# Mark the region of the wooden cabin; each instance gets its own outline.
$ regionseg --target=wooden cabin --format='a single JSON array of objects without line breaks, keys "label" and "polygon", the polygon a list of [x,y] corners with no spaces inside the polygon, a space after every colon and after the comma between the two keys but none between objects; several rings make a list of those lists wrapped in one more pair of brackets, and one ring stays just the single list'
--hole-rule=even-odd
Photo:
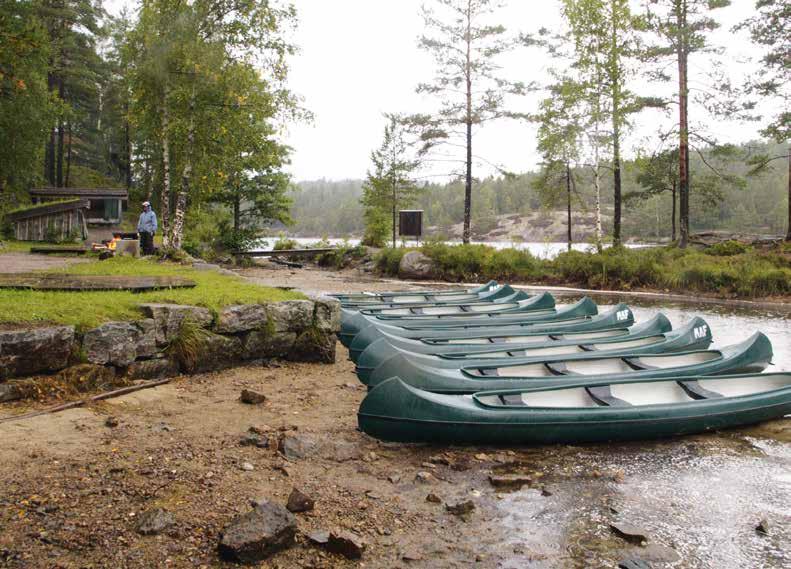
[{"label": "wooden cabin", "polygon": [[76,199],[62,202],[40,204],[6,214],[6,219],[13,224],[15,239],[22,241],[37,241],[60,242],[73,241],[77,239],[83,240],[87,238],[87,232],[86,213],[90,207],[87,200]]},{"label": "wooden cabin", "polygon": [[118,188],[49,188],[35,188],[30,190],[30,194],[34,203],[43,203],[73,198],[87,201],[89,205],[86,215],[86,221],[88,225],[97,226],[109,226],[121,224],[124,210],[128,203],[128,193],[126,189]]}]

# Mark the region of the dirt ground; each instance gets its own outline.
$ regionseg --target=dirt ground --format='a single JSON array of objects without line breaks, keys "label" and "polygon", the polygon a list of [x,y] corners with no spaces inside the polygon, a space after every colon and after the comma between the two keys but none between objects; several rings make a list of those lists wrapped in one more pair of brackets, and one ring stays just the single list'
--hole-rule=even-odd
[{"label": "dirt ground", "polygon": [[16,273],[57,268],[86,261],[87,259],[76,257],[37,255],[26,253],[2,253],[0,256],[0,273]]},{"label": "dirt ground", "polygon": [[[301,534],[294,546],[273,556],[260,567],[537,567],[616,567],[621,560],[641,559],[651,567],[791,567],[791,420],[778,421],[756,428],[667,441],[634,444],[503,448],[443,447],[382,443],[356,431],[356,410],[365,394],[341,345],[334,365],[271,362],[178,379],[170,384],[78,409],[0,424],[0,567],[67,568],[231,567],[217,557],[218,533],[236,514],[250,510],[250,500],[265,498],[284,504],[294,487],[315,499],[315,510],[297,515]],[[405,288],[351,272],[261,268],[241,272],[259,283],[317,292]],[[366,541],[362,559],[353,561],[310,544],[303,534],[319,529],[353,531]],[[143,536],[136,533],[136,521],[143,512],[159,506],[173,513],[177,522],[161,535]],[[646,539],[642,545],[622,539],[609,527],[613,522],[638,525]],[[286,458],[276,447],[282,436],[310,442],[301,457]],[[528,479],[522,488],[498,489],[489,482],[490,475],[517,473]],[[238,400],[243,387],[266,394],[264,405],[245,405]],[[269,448],[241,445],[251,428],[269,442]],[[471,499],[475,510],[460,517],[446,508]],[[31,408],[5,405],[0,417]],[[768,536],[754,530],[762,519],[768,524]]]}]

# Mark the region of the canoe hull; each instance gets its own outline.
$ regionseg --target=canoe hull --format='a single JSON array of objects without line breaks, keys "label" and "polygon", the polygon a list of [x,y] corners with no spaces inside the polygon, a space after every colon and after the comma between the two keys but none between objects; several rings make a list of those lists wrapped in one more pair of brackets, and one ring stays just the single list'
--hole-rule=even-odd
[{"label": "canoe hull", "polygon": [[386,441],[455,444],[490,444],[525,445],[643,440],[694,434],[754,424],[782,417],[791,412],[791,388],[754,396],[710,400],[681,405],[654,405],[641,407],[584,409],[545,409],[492,411],[478,407],[472,400],[454,396],[426,393],[408,386],[395,377],[371,391],[361,405],[357,421],[361,430],[371,436]]}]

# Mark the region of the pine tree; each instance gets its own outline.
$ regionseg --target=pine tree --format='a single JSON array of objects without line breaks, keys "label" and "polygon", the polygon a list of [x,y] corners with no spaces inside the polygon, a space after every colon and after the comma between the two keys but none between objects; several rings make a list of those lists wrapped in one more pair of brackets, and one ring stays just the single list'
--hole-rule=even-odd
[{"label": "pine tree", "polygon": [[[464,163],[464,170],[452,172],[465,180],[463,243],[469,243],[471,234],[473,170],[473,129],[497,118],[522,116],[506,110],[506,96],[524,94],[525,86],[521,83],[508,80],[500,75],[496,58],[512,49],[515,43],[506,39],[504,26],[489,23],[491,18],[502,5],[496,0],[434,0],[433,4],[439,12],[423,6],[423,17],[428,33],[420,38],[419,46],[431,54],[437,66],[437,72],[433,82],[418,85],[417,92],[438,98],[442,105],[434,115],[414,115],[409,122],[422,128],[423,153],[438,149],[446,149],[450,153],[438,156],[437,161]],[[464,159],[456,159],[455,150],[460,147],[465,149]]]},{"label": "pine tree", "polygon": [[412,145],[409,140],[401,118],[395,115],[385,115],[388,121],[380,147],[370,153],[374,171],[368,173],[361,200],[365,210],[366,227],[364,243],[374,246],[382,246],[389,230],[392,234],[392,247],[396,246],[397,215],[399,209],[411,206],[418,197],[419,190],[413,178],[414,172],[419,166],[419,161],[412,156]]}]

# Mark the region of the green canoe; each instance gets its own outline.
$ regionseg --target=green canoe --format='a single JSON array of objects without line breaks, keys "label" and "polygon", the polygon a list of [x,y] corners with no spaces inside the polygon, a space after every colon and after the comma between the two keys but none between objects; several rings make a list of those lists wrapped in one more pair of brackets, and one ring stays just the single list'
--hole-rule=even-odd
[{"label": "green canoe", "polygon": [[[400,350],[417,354],[444,355],[468,353],[479,351],[504,350],[514,350],[532,347],[545,347],[589,343],[597,341],[624,341],[669,332],[673,328],[665,314],[659,313],[647,321],[628,327],[621,325],[600,331],[559,333],[555,334],[543,332],[525,332],[509,335],[503,335],[497,330],[490,330],[486,333],[469,338],[425,339],[415,339],[392,335],[385,331],[381,331],[381,336],[372,342],[362,351],[355,349],[356,337],[349,349],[350,360],[363,365],[371,365],[375,360],[383,361]],[[360,362],[360,358],[367,358],[367,363]]]},{"label": "green canoe", "polygon": [[[513,305],[509,304],[504,306],[489,303],[490,311],[427,316],[403,316],[387,317],[371,314],[366,311],[360,311],[352,316],[343,317],[339,338],[344,345],[348,346],[354,336],[362,329],[370,325],[386,325],[391,324],[397,326],[443,327],[453,325],[463,325],[468,323],[485,322],[493,324],[511,321],[519,321],[540,316],[551,317],[556,314],[554,297],[547,293],[542,293]],[[589,313],[596,310],[595,304],[590,300],[589,303],[578,308]]]},{"label": "green canoe", "polygon": [[[435,355],[411,353],[399,350],[384,361],[372,361],[370,366],[361,358],[356,368],[356,372],[361,382],[373,386],[396,375],[411,384],[416,368],[438,370],[455,370],[461,377],[461,369],[482,368],[487,377],[505,377],[530,373],[530,365],[539,362],[544,364],[562,359],[565,363],[597,356],[632,356],[678,352],[686,352],[708,348],[712,340],[709,326],[703,319],[696,317],[679,329],[664,333],[616,341],[608,340],[560,345],[533,347],[516,350],[480,352],[468,354]],[[404,366],[404,360],[408,360],[410,366]]]},{"label": "green canoe", "polygon": [[447,298],[438,297],[431,300],[423,300],[411,302],[406,301],[396,302],[341,302],[341,307],[348,311],[367,310],[376,310],[411,307],[446,306],[468,304],[476,304],[495,301],[512,301],[526,299],[536,295],[522,291],[518,291],[507,285],[499,285],[494,288],[479,293],[459,295],[451,295]]},{"label": "green canoe", "polygon": [[479,392],[471,396],[429,393],[408,385],[397,378],[390,379],[368,393],[358,412],[359,429],[372,436],[387,441],[458,444],[545,444],[619,441],[647,439],[684,435],[748,425],[782,417],[791,412],[791,373],[764,374],[697,377],[676,377],[649,379],[637,382],[627,379],[571,384],[552,388]]},{"label": "green canoe", "polygon": [[449,327],[436,328],[402,327],[369,322],[355,335],[350,343],[344,343],[353,352],[360,352],[385,333],[400,337],[428,341],[451,338],[460,339],[495,335],[500,336],[541,333],[549,333],[590,332],[631,326],[634,322],[634,316],[626,304],[619,304],[602,314],[596,314],[597,308],[590,299],[586,298],[573,305],[559,308],[556,315],[550,320],[524,319],[520,322],[511,322],[503,323],[497,318]]},{"label": "green canoe", "polygon": [[441,290],[411,290],[380,292],[341,294],[331,294],[330,296],[344,302],[365,302],[369,301],[374,302],[417,302],[432,301],[437,298],[448,299],[451,297],[462,295],[472,295],[489,290],[492,290],[499,286],[497,282],[493,280],[487,283],[473,287]]},{"label": "green canoe", "polygon": [[369,389],[395,375],[406,383],[423,390],[445,393],[471,393],[493,389],[524,389],[587,381],[591,382],[626,379],[637,380],[648,377],[680,377],[696,375],[713,375],[727,373],[753,373],[762,371],[772,359],[772,344],[765,335],[758,331],[746,341],[717,349],[651,355],[587,356],[589,355],[547,357],[527,364],[501,364],[490,362],[472,367],[445,369],[426,366],[415,362],[410,355],[401,354],[386,362],[392,372],[387,378],[377,368],[368,381]]}]

